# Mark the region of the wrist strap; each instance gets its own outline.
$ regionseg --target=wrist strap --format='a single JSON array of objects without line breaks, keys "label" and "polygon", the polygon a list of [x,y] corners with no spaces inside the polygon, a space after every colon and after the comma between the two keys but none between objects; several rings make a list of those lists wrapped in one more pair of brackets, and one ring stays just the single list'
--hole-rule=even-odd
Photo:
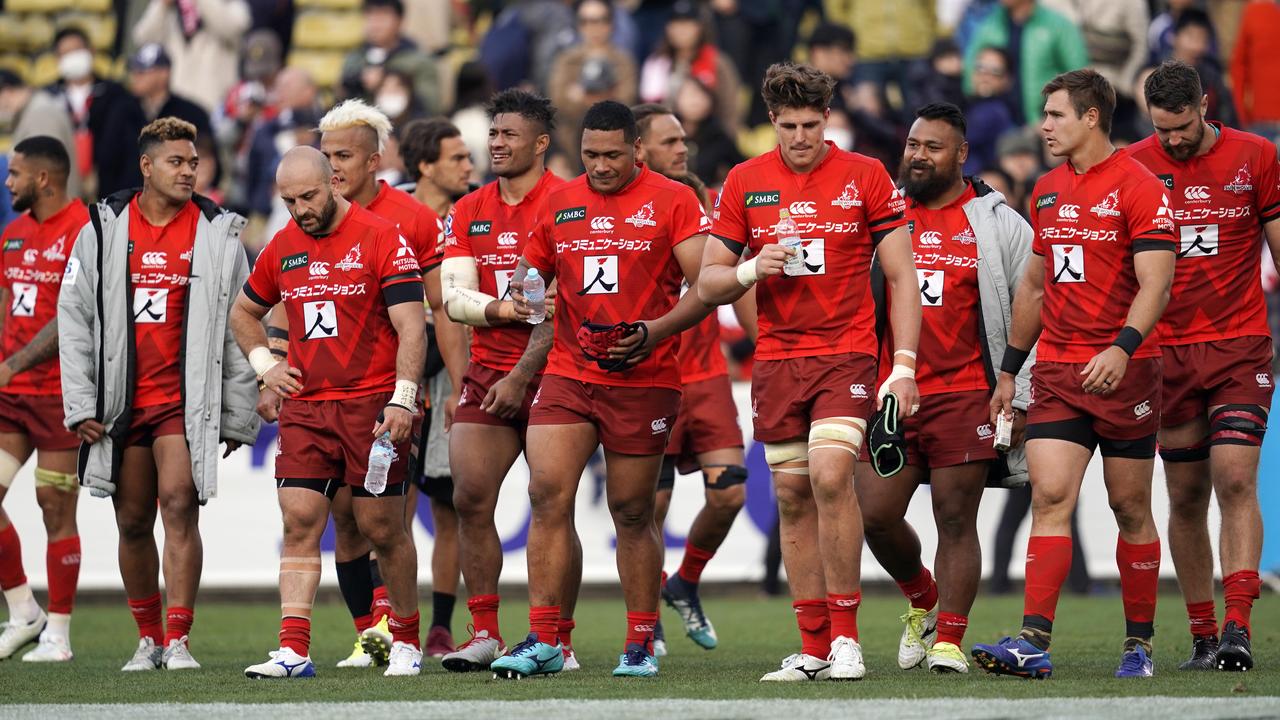
[{"label": "wrist strap", "polygon": [[415,381],[398,379],[392,397],[387,404],[402,407],[411,412],[416,402],[418,391],[418,385]]},{"label": "wrist strap", "polygon": [[1131,357],[1141,345],[1144,339],[1142,333],[1132,326],[1125,325],[1118,334],[1112,344],[1124,350],[1127,355]]},{"label": "wrist strap", "polygon": [[1009,345],[1006,348],[1000,367],[1001,371],[1014,375],[1018,375],[1029,356],[1031,350],[1025,350]]},{"label": "wrist strap", "polygon": [[263,346],[259,346],[252,349],[247,358],[257,377],[260,380],[264,374],[281,361],[275,357],[267,347]]}]

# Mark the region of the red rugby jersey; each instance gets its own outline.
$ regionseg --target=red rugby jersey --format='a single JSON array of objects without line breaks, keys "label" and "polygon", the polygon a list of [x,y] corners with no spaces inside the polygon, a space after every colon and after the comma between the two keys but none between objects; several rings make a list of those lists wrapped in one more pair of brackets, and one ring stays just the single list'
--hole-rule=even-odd
[{"label": "red rugby jersey", "polygon": [[[540,218],[549,192],[564,185],[565,181],[549,171],[545,171],[534,187],[517,205],[509,205],[502,200],[498,182],[494,181],[463,197],[455,204],[445,222],[445,258],[470,257],[476,262],[479,279],[479,291],[499,299],[508,299],[508,287],[528,240]],[[507,373],[517,364],[527,345],[532,326],[521,321],[492,327],[472,327],[471,362]]]},{"label": "red rugby jersey", "polygon": [[[1109,346],[1124,326],[1130,307],[1139,288],[1132,255],[1147,250],[1174,251],[1172,208],[1162,183],[1136,160],[1120,150],[1082,174],[1077,174],[1069,161],[1050,171],[1037,182],[1032,195],[1031,220],[1034,231],[1033,252],[1043,257],[1045,276],[1042,316],[1043,330],[1036,355],[1041,361],[1084,363]],[[1160,357],[1158,332],[1153,332],[1134,354],[1135,358]]]},{"label": "red rugby jersey", "polygon": [[391,186],[380,180],[378,193],[366,208],[375,215],[391,222],[397,226],[401,235],[413,250],[424,273],[439,264],[442,259],[443,245],[443,225],[439,217],[431,208],[420,202],[410,194]]},{"label": "red rugby jersey", "polygon": [[1260,280],[1263,235],[1262,224],[1280,217],[1280,184],[1275,145],[1261,137],[1212,123],[1220,134],[1209,153],[1181,162],[1172,159],[1154,134],[1129,148],[1128,152],[1161,180],[1167,189],[1177,226],[1178,258],[1171,298],[1158,326],[1163,345],[1178,345],[1251,336],[1270,336],[1266,306]]},{"label": "red rugby jersey", "polygon": [[754,357],[765,360],[857,352],[873,356],[878,355],[869,274],[874,245],[892,230],[904,224],[905,203],[879,161],[841,150],[828,140],[826,156],[808,173],[796,174],[785,165],[779,149],[740,164],[730,171],[715,209],[713,235],[735,250],[746,248],[754,255],[766,244],[776,242],[775,231],[780,209],[787,209],[798,227],[803,243],[805,266],[804,275],[769,277],[756,285],[760,333]]},{"label": "red rugby jersey", "polygon": [[638,164],[637,176],[618,193],[603,195],[591,189],[584,174],[549,193],[547,207],[525,251],[524,258],[548,278],[553,274],[559,280],[554,342],[545,372],[599,385],[681,388],[680,373],[675,353],[676,337],[663,340],[649,357],[628,371],[607,373],[584,356],[575,335],[584,319],[601,325],[657,319],[671,310],[677,302],[683,275],[674,254],[674,246],[709,230],[710,223],[692,190]]},{"label": "red rugby jersey", "polygon": [[[23,213],[5,228],[0,240],[0,285],[9,291],[10,299],[0,340],[0,360],[11,356],[27,345],[57,315],[57,301],[67,261],[80,230],[89,220],[88,209],[78,198],[42,222],[37,222],[30,212]],[[15,375],[0,393],[61,395],[59,361],[56,355],[50,360]]]},{"label": "red rugby jersey", "polygon": [[250,299],[267,308],[283,301],[289,322],[290,364],[302,371],[303,390],[292,398],[298,400],[331,400],[393,391],[396,378],[395,367],[398,339],[386,308],[401,294],[421,300],[420,286],[405,294],[398,286],[422,283],[417,258],[394,224],[353,203],[338,227],[330,235],[317,239],[303,232],[293,220],[273,238],[260,255],[244,290]]},{"label": "red rugby jersey", "polygon": [[165,226],[154,226],[144,218],[135,195],[129,206],[129,269],[132,288],[132,306],[136,355],[134,408],[143,408],[178,402],[182,399],[181,355],[183,351],[183,332],[192,253],[199,216],[199,208],[190,200]]},{"label": "red rugby jersey", "polygon": [[[977,271],[978,259],[976,237],[963,210],[965,204],[977,196],[969,184],[954,202],[935,210],[909,201],[906,215],[911,233],[922,308],[922,319],[916,367],[916,379],[921,396],[990,389],[981,347],[980,316],[981,310]],[[881,380],[886,379],[893,364],[889,345],[882,345],[880,368]]]}]

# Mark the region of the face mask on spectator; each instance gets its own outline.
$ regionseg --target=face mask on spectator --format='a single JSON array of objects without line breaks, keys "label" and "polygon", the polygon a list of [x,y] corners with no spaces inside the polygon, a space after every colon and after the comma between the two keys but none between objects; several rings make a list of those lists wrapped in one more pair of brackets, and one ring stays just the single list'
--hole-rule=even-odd
[{"label": "face mask on spectator", "polygon": [[395,92],[385,92],[379,94],[376,98],[375,103],[377,107],[385,113],[388,117],[393,118],[399,117],[408,107],[409,103],[409,98],[406,94]]},{"label": "face mask on spectator", "polygon": [[824,131],[824,138],[833,142],[839,148],[845,150],[852,150],[854,138],[851,130],[844,128],[839,128],[827,127]]},{"label": "face mask on spectator", "polygon": [[91,75],[93,68],[93,56],[90,50],[84,49],[79,49],[67,53],[58,60],[58,69],[60,77],[66,80],[73,81],[83,80]]}]

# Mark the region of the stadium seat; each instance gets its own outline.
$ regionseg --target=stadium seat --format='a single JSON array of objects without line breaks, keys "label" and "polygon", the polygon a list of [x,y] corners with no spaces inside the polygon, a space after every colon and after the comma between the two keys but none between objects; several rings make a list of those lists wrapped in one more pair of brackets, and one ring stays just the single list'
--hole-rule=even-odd
[{"label": "stadium seat", "polygon": [[32,64],[29,81],[32,86],[41,87],[58,81],[57,57],[51,52],[47,52],[36,57]]},{"label": "stadium seat", "polygon": [[313,10],[299,15],[295,23],[293,41],[295,47],[311,49],[344,50],[357,46],[363,40],[363,18],[358,12],[333,12]]},{"label": "stadium seat", "polygon": [[[31,73],[31,63],[28,57],[21,55],[8,54],[4,55],[0,55],[0,68],[12,71],[25,81],[29,81]],[[4,42],[3,36],[0,36],[0,44],[11,46]]]},{"label": "stadium seat", "polygon": [[7,0],[5,4],[5,10],[12,13],[30,13],[53,14],[70,9],[73,5],[74,0]]},{"label": "stadium seat", "polygon": [[24,49],[29,52],[38,52],[48,49],[51,45],[54,34],[54,26],[50,19],[42,15],[35,14],[22,17],[20,21],[15,24],[14,31],[20,35],[14,44],[5,46]]},{"label": "stadium seat", "polygon": [[361,0],[296,0],[296,5],[300,10],[311,9],[337,10],[358,11],[361,6]]},{"label": "stadium seat", "polygon": [[290,53],[286,65],[307,71],[319,88],[326,88],[336,86],[340,79],[344,53],[340,51],[295,50]]},{"label": "stadium seat", "polygon": [[110,51],[114,47],[117,28],[117,19],[111,14],[72,12],[61,15],[57,20],[57,27],[75,26],[85,31],[89,38],[91,46],[97,51]]},{"label": "stadium seat", "polygon": [[112,0],[74,0],[74,8],[78,11],[88,13],[110,13],[114,10]]}]

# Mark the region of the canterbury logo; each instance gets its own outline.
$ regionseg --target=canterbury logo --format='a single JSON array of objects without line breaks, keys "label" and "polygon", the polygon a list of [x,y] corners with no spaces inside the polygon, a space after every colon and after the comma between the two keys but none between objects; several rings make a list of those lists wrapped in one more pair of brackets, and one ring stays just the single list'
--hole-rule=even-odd
[{"label": "canterbury logo", "polygon": [[851,384],[849,389],[852,397],[861,398],[868,397],[867,389],[865,384]]},{"label": "canterbury logo", "polygon": [[859,599],[836,599],[835,604],[839,607],[855,607],[859,605]]},{"label": "canterbury logo", "polygon": [[518,241],[518,234],[515,232],[503,232],[498,235],[497,240],[497,244],[500,246],[507,247],[516,245]]},{"label": "canterbury logo", "polygon": [[633,631],[640,633],[651,633],[655,630],[653,625],[636,624],[638,625],[633,626]]},{"label": "canterbury logo", "polygon": [[1187,201],[1204,201],[1210,199],[1210,192],[1208,186],[1189,186],[1184,191],[1184,196]]},{"label": "canterbury logo", "polygon": [[313,277],[318,277],[327,276],[331,270],[328,262],[316,261],[309,264],[309,275]]},{"label": "canterbury logo", "polygon": [[660,418],[652,421],[651,426],[652,432],[655,434],[665,432],[668,426],[666,418]]},{"label": "canterbury logo", "polygon": [[814,202],[810,201],[797,201],[791,203],[789,207],[789,211],[792,216],[806,216],[816,214],[816,207]]},{"label": "canterbury logo", "polygon": [[1151,413],[1150,401],[1145,401],[1134,407],[1134,413],[1136,417],[1143,417]]},{"label": "canterbury logo", "polygon": [[1261,387],[1270,387],[1272,383],[1269,374],[1265,373],[1258,373],[1256,376],[1256,380],[1257,384]]},{"label": "canterbury logo", "polygon": [[145,266],[164,266],[167,262],[167,253],[158,251],[144,253],[142,257],[142,264]]},{"label": "canterbury logo", "polygon": [[1159,559],[1154,561],[1137,561],[1130,564],[1132,569],[1137,570],[1145,571],[1158,570],[1160,565]]},{"label": "canterbury logo", "polygon": [[942,242],[942,234],[938,231],[928,231],[921,234],[919,241],[921,245],[928,246],[939,246]]},{"label": "canterbury logo", "polygon": [[1079,205],[1069,204],[1067,205],[1063,205],[1059,210],[1058,217],[1065,219],[1078,219],[1079,215]]},{"label": "canterbury logo", "polygon": [[610,231],[614,229],[614,218],[610,216],[601,216],[591,219],[591,230],[602,231]]}]

